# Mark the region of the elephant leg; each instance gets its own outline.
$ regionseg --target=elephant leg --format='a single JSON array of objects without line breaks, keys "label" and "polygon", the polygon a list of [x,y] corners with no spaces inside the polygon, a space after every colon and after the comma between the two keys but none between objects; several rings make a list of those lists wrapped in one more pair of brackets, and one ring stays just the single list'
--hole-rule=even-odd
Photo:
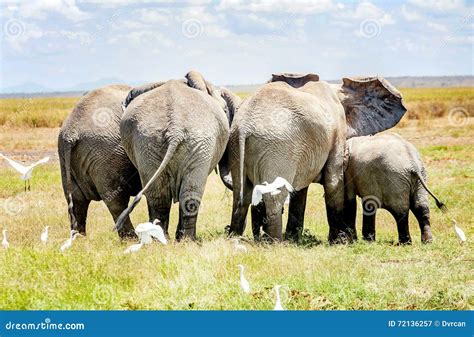
[{"label": "elephant leg", "polygon": [[347,197],[345,201],[344,214],[344,221],[349,231],[352,236],[352,240],[357,240],[356,220],[357,208],[357,203],[355,195],[354,197],[349,199]]},{"label": "elephant leg", "polygon": [[246,219],[249,207],[251,203],[252,186],[248,180],[244,183],[243,194],[243,201],[240,200],[239,189],[234,188],[233,193],[233,203],[231,223],[229,231],[229,235],[235,235],[240,236],[244,233],[246,225]]},{"label": "elephant leg", "polygon": [[86,224],[88,208],[90,204],[90,200],[83,198],[74,198],[74,194],[73,196],[73,211],[76,218],[77,228],[73,228],[75,227],[72,223],[71,225],[71,229],[77,230],[80,234],[85,235],[86,235]]},{"label": "elephant leg", "polygon": [[282,214],[284,199],[283,197],[286,197],[286,193],[282,196],[283,192],[275,196],[269,195],[264,195],[263,199],[265,204],[267,221],[263,224],[263,230],[269,239],[273,241],[282,241]]},{"label": "elephant leg", "polygon": [[168,193],[164,194],[165,193],[161,193],[157,197],[151,198],[147,200],[148,204],[149,221],[152,222],[156,219],[160,220],[160,225],[168,238],[168,234],[169,220],[172,201]]},{"label": "elephant leg", "polygon": [[[81,235],[86,235],[86,225],[88,209],[91,201],[85,197],[79,187],[75,181],[72,181],[72,187],[73,187],[71,195],[72,195],[72,204],[73,202],[72,210],[70,209],[71,230],[77,230]],[[69,204],[69,198],[66,198],[66,199]],[[74,224],[73,217],[76,219]]]},{"label": "elephant leg", "polygon": [[427,205],[415,205],[411,207],[411,210],[415,216],[419,224],[420,229],[421,233],[421,239],[422,243],[431,243],[433,239],[432,236],[431,228],[430,223],[430,214],[429,209]]},{"label": "elephant leg", "polygon": [[[105,199],[104,201],[112,216],[115,222],[121,214],[128,206],[129,196],[119,196],[112,199]],[[118,234],[122,240],[128,238],[132,239],[137,238],[134,228],[131,222],[130,217],[127,216],[124,223]]]},{"label": "elephant leg", "polygon": [[196,225],[199,209],[201,203],[207,176],[206,172],[203,169],[202,172],[189,173],[182,181],[179,197],[180,217],[180,223],[177,228],[176,237],[177,241],[184,239],[196,240]]},{"label": "elephant leg", "polygon": [[339,141],[330,153],[323,170],[323,176],[322,183],[324,188],[325,194],[326,211],[329,225],[329,234],[328,239],[330,244],[338,243],[351,242],[355,233],[353,231],[345,222],[344,214],[345,194],[344,187],[343,164],[344,141]]},{"label": "elephant leg", "polygon": [[300,237],[303,231],[304,225],[304,216],[306,204],[307,197],[308,187],[300,190],[293,193],[290,198],[289,211],[285,237],[289,240],[297,242]]},{"label": "elephant leg", "polygon": [[266,217],[266,211],[265,204],[261,203],[256,206],[251,206],[252,229],[252,230],[255,242],[260,240],[261,229],[267,220]]},{"label": "elephant leg", "polygon": [[[372,212],[363,212],[363,221],[362,232],[364,240],[369,241],[375,241],[376,237],[375,227],[376,215],[376,209]],[[366,209],[365,206],[363,206],[363,209]]]},{"label": "elephant leg", "polygon": [[399,244],[403,245],[412,243],[409,231],[409,214],[408,210],[405,211],[398,212],[394,211],[390,211],[392,215],[395,219],[397,223],[398,234],[399,238]]}]

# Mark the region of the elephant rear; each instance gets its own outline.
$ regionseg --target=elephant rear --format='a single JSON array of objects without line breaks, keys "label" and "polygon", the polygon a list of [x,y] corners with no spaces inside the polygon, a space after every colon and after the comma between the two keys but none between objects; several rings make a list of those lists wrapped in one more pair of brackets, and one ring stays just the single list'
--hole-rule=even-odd
[{"label": "elephant rear", "polygon": [[[159,219],[166,234],[168,230],[170,208],[173,202],[180,201],[180,214],[176,237],[179,241],[183,237],[195,238],[197,214],[208,175],[217,165],[225,150],[228,138],[230,122],[228,118],[233,107],[229,102],[229,91],[220,91],[204,80],[198,72],[191,72],[186,75],[187,81],[170,80],[136,97],[129,103],[120,126],[120,130],[125,150],[131,160],[137,166],[144,187],[127,211],[129,214],[140,200],[142,194],[147,196],[149,215],[150,220]],[[120,218],[117,222],[118,229],[122,224]]]},{"label": "elephant rear", "polygon": [[91,91],[83,96],[61,127],[58,140],[58,149],[60,161],[63,189],[70,208],[71,226],[85,233],[86,219],[88,206],[91,200],[103,200],[106,204],[114,217],[123,210],[123,204],[127,204],[130,196],[136,194],[140,189],[140,183],[137,172],[133,165],[128,158],[122,146],[119,131],[119,125],[122,114],[121,103],[131,88],[124,85],[113,85]]},{"label": "elephant rear", "polygon": [[[373,217],[378,208],[383,208],[389,211],[396,219],[399,231],[399,239],[402,244],[411,242],[408,227],[408,214],[411,209],[420,224],[423,242],[429,242],[432,238],[429,220],[429,210],[428,193],[432,194],[426,186],[426,172],[419,154],[414,146],[396,134],[383,134],[381,135],[351,138],[348,142],[349,156],[345,173],[346,189],[346,198],[350,200],[357,195],[361,197],[363,202],[364,217]],[[364,238],[375,239],[374,219],[370,229],[363,228]],[[442,205],[437,198],[433,195],[438,204]],[[366,227],[366,221],[364,221],[364,227]]]}]

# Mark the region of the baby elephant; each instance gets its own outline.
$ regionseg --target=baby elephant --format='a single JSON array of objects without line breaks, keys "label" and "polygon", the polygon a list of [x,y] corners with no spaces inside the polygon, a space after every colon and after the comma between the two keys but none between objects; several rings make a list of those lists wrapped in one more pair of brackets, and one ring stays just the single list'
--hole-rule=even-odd
[{"label": "baby elephant", "polygon": [[400,244],[411,244],[408,223],[409,210],[411,210],[417,219],[421,230],[421,242],[427,243],[432,241],[432,233],[430,227],[428,193],[433,197],[438,208],[445,212],[446,207],[428,188],[426,184],[426,173],[418,152],[414,146],[396,134],[382,134],[374,136],[355,137],[348,140],[344,163],[347,216],[347,220],[355,232],[356,204],[356,195],[362,197],[363,209],[363,226],[362,231],[364,239],[371,241],[375,240],[375,216],[378,208],[383,208],[389,211],[396,220]]}]

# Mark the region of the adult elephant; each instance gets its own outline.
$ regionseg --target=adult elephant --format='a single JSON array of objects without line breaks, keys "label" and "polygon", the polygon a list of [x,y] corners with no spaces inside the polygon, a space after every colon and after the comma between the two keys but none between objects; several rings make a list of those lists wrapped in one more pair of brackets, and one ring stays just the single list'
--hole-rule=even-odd
[{"label": "adult elephant", "polygon": [[142,196],[146,194],[150,220],[159,219],[165,232],[168,233],[169,215],[172,202],[179,202],[179,221],[176,233],[176,239],[188,238],[195,239],[197,216],[207,177],[218,164],[226,148],[229,135],[229,127],[236,108],[241,100],[225,88],[216,88],[209,83],[197,72],[191,71],[186,76],[186,81],[170,80],[157,87],[150,86],[150,90],[139,90],[129,96],[125,105],[126,110],[120,126],[120,132],[125,150],[131,160],[138,169],[141,180],[145,186],[115,225],[120,230],[124,218],[131,212]]},{"label": "adult elephant", "polygon": [[[286,179],[295,189],[291,196],[287,234],[291,237],[296,235],[302,226],[308,186],[313,182],[319,182],[324,186],[327,216],[330,228],[329,240],[332,244],[345,237],[350,240],[355,238],[355,231],[344,218],[344,188],[343,161],[346,138],[374,134],[394,126],[406,112],[401,95],[395,88],[382,78],[343,79],[342,85],[335,85],[322,81],[314,74],[278,74],[242,103],[232,125],[228,148],[230,173],[233,186],[233,207],[230,234],[242,235],[254,185],[271,182],[278,177]],[[262,227],[268,236],[276,240],[282,240],[282,214],[283,204],[289,192],[284,188],[280,194],[263,194],[263,203],[252,210],[254,228]]]},{"label": "adult elephant", "polygon": [[[125,85],[113,85],[91,91],[82,97],[61,127],[58,140],[58,152],[59,156],[63,189],[68,205],[71,228],[76,230],[85,235],[88,206],[92,200],[103,200],[113,217],[115,222],[127,206],[131,195],[135,195],[141,190],[141,185],[138,172],[128,158],[121,143],[119,127],[122,116],[121,104],[132,87]],[[129,217],[125,217],[123,226],[119,232],[120,237],[135,236],[134,229]]]}]

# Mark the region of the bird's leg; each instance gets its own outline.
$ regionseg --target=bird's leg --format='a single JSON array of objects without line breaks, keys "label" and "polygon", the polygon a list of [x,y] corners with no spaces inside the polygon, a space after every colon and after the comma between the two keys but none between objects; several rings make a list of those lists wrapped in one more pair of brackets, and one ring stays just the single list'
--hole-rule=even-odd
[{"label": "bird's leg", "polygon": [[32,190],[30,188],[30,180],[28,180],[28,191]]},{"label": "bird's leg", "polygon": [[26,192],[27,189],[26,180],[24,182],[24,191]]}]

